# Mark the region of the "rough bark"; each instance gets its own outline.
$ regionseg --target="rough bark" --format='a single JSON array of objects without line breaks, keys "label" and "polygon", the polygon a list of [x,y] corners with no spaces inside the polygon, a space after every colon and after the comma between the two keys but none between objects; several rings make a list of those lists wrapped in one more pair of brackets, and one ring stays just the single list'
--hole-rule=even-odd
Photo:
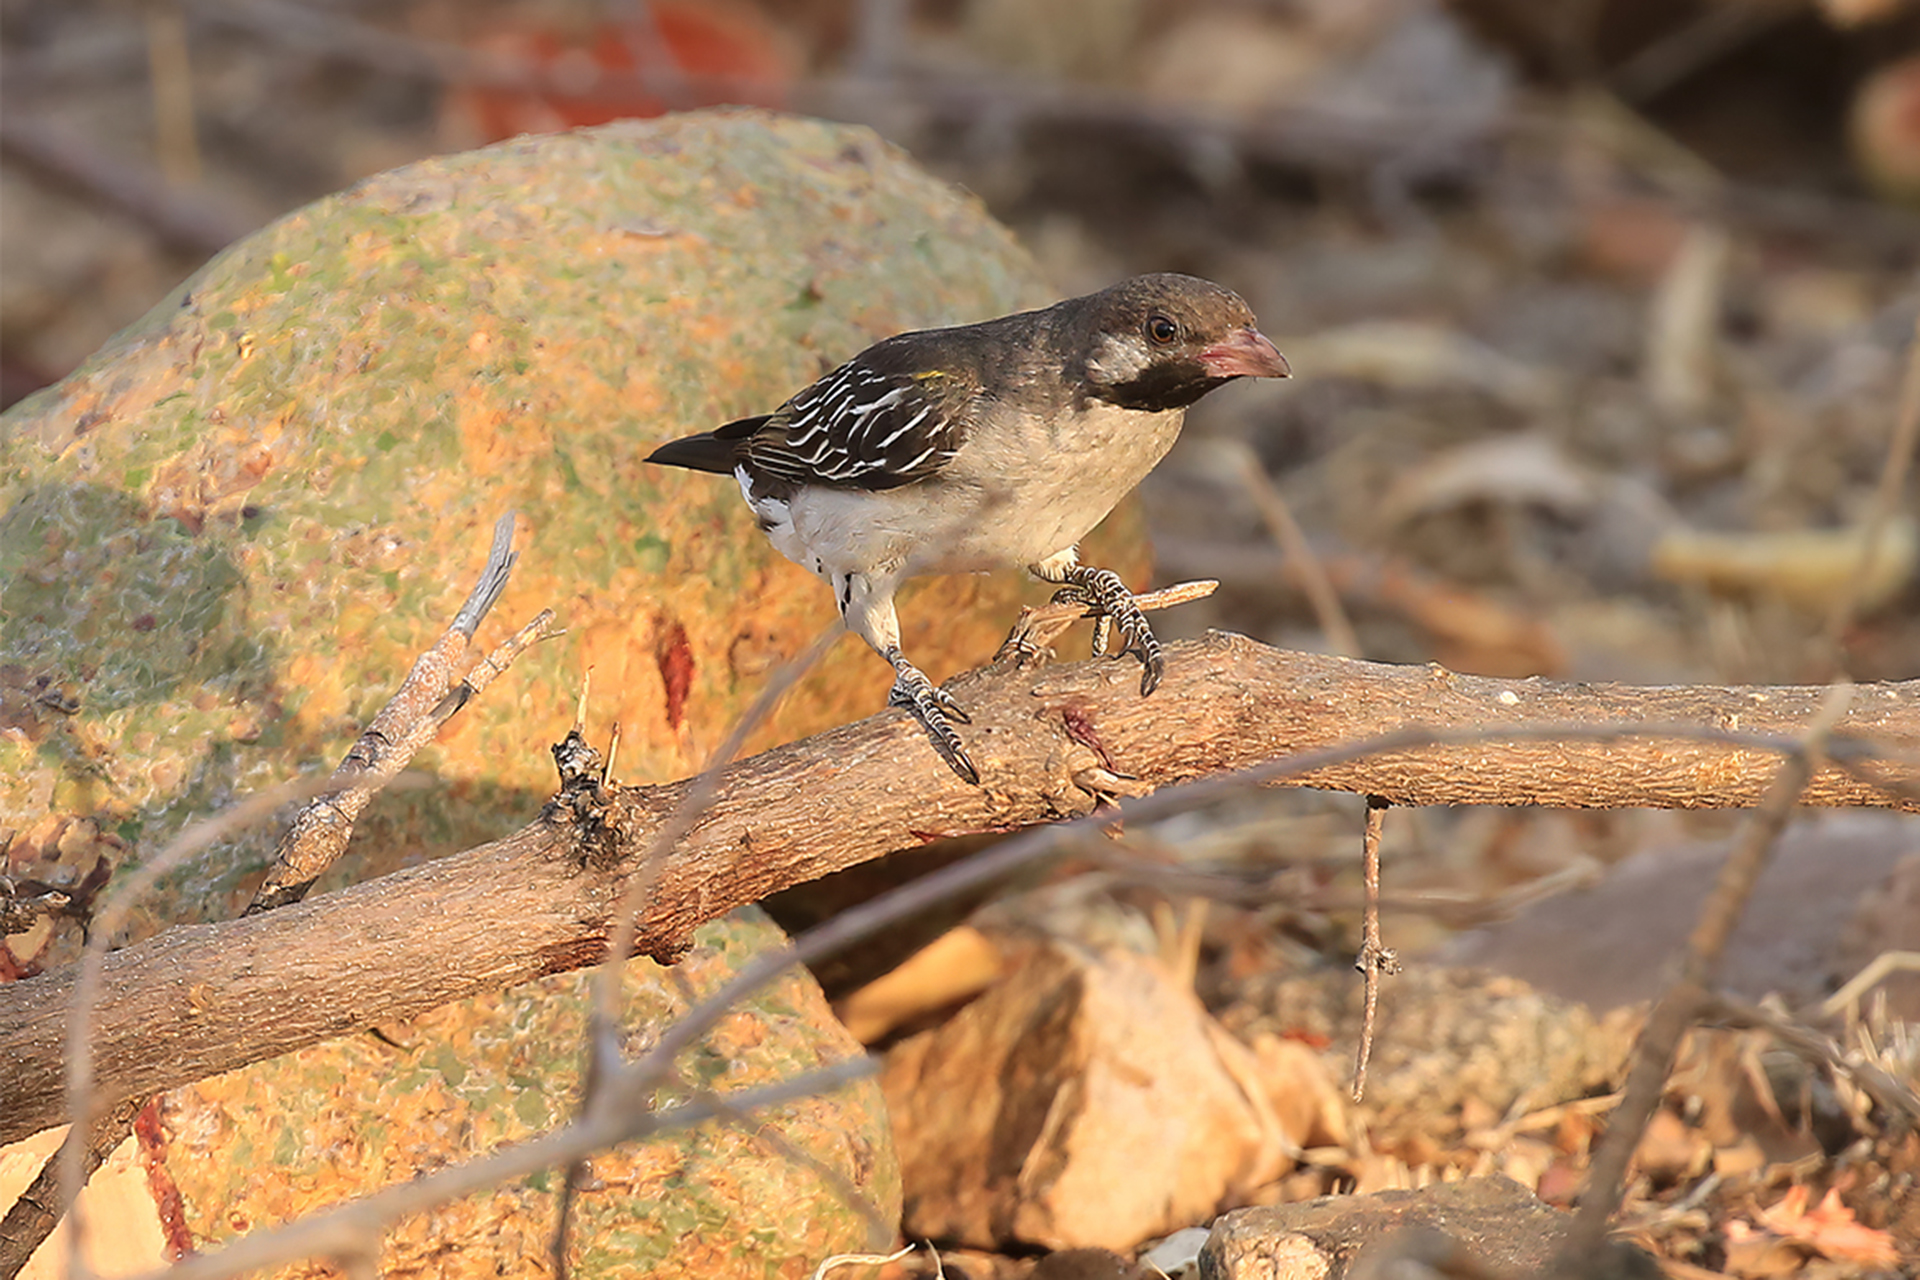
[{"label": "rough bark", "polygon": [[[789,886],[931,839],[1013,828],[1087,813],[1095,800],[1080,784],[1123,774],[1155,788],[1420,725],[1465,735],[1488,729],[1682,727],[1728,734],[1793,736],[1826,694],[1822,688],[1622,687],[1492,679],[1284,652],[1232,635],[1170,645],[1166,682],[1143,700],[1132,661],[973,673],[950,686],[974,717],[965,735],[986,785],[962,785],[936,758],[907,717],[891,712],[769,751],[730,767],[711,804],[667,857],[640,920],[638,950],[671,957],[699,923]],[[476,993],[593,962],[603,954],[613,896],[692,784],[620,787],[586,809],[559,803],[506,839],[259,916],[173,930],[109,956],[94,1036],[99,1105],[202,1077]],[[1755,743],[1680,737],[1558,737],[1543,735],[1390,751],[1320,768],[1286,783],[1381,795],[1399,804],[1523,804],[1580,807],[1746,807],[1757,802],[1778,757]],[[0,1144],[64,1120],[62,1036],[74,975],[66,968],[0,988]],[[1805,803],[1920,809],[1920,682],[1860,687],[1834,733],[1837,757],[1864,739],[1879,753],[1877,786],[1833,765],[1813,778]]]}]

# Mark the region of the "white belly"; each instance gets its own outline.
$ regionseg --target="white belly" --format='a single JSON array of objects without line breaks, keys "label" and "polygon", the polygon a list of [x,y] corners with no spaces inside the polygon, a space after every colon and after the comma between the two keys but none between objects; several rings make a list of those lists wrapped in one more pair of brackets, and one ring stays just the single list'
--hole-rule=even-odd
[{"label": "white belly", "polygon": [[743,476],[742,488],[778,551],[820,577],[850,573],[905,577],[923,574],[978,571],[1035,564],[1079,542],[1156,465],[1176,439],[1184,414],[1103,409],[1078,424],[1067,441],[1049,424],[977,430],[938,477],[912,485],[877,491],[820,488],[800,491],[790,502],[754,501]]}]

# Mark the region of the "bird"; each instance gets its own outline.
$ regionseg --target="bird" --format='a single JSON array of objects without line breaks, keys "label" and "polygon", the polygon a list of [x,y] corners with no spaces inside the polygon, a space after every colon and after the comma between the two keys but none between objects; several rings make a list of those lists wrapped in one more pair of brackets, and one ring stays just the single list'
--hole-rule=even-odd
[{"label": "bird", "polygon": [[773,411],[661,444],[647,461],[734,477],[760,528],[783,555],[828,583],[844,623],[894,669],[888,704],[913,714],[940,757],[963,781],[979,786],[980,776],[954,726],[971,720],[949,693],[929,680],[902,652],[894,595],[905,580],[916,576],[1021,567],[1058,589],[1055,600],[1083,604],[1096,619],[1095,652],[1102,652],[1114,626],[1123,640],[1114,657],[1135,656],[1142,664],[1141,696],[1151,695],[1165,673],[1162,651],[1142,610],[1118,573],[1080,562],[1077,545],[1170,450],[1191,404],[1233,379],[1290,377],[1290,367],[1238,293],[1207,280],[1169,272],[1134,276],[1091,294],[978,323],[895,334],[869,347],[799,391]]}]

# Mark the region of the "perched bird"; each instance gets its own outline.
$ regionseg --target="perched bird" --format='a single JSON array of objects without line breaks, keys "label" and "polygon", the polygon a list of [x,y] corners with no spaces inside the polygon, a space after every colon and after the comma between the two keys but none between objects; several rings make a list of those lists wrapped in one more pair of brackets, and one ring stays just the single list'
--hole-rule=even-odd
[{"label": "perched bird", "polygon": [[902,654],[894,594],[907,577],[1021,566],[1097,614],[1096,649],[1112,624],[1143,665],[1142,695],[1151,693],[1165,670],[1161,649],[1133,596],[1115,572],[1080,564],[1075,545],[1159,462],[1177,438],[1187,407],[1234,377],[1288,377],[1289,368],[1240,296],[1212,282],[1177,274],[1150,274],[1041,309],[965,326],[903,333],[871,346],[768,413],[664,444],[648,461],[735,476],[761,528],[781,553],[829,583],[845,624],[895,668],[889,703],[913,712],[948,765],[970,783],[980,779],[951,722],[968,722],[964,711]]}]

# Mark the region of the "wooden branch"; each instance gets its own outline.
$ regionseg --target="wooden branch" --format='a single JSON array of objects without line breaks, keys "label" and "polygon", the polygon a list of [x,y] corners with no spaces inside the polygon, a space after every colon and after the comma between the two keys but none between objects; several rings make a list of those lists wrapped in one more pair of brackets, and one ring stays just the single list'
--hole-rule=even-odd
[{"label": "wooden branch", "polygon": [[[1620,687],[1489,679],[1278,651],[1233,635],[1169,645],[1166,682],[1143,700],[1134,663],[1096,660],[1032,672],[1003,668],[969,674],[949,686],[974,717],[966,738],[986,785],[971,788],[950,775],[905,714],[890,712],[770,751],[731,767],[662,868],[641,917],[636,949],[662,958],[677,954],[698,924],[796,883],[940,837],[1014,828],[1087,813],[1096,799],[1075,781],[1120,772],[1158,787],[1411,727],[1436,725],[1454,741],[1315,765],[1286,783],[1377,794],[1397,804],[1532,804],[1578,807],[1743,807],[1755,805],[1780,762],[1760,734],[1788,747],[1820,705],[1823,688]],[[410,1018],[452,1000],[594,962],[605,950],[609,913],[623,881],[692,784],[576,789],[558,796],[536,822],[504,840],[278,910],[230,922],[176,928],[107,958],[96,1043],[98,1106],[144,1090],[172,1087],[386,1020]],[[1920,809],[1920,681],[1860,687],[1831,741],[1835,761],[1811,780],[1804,803]],[[74,972],[65,968],[0,988],[0,1143],[14,1141],[64,1118],[61,1053]],[[1592,737],[1594,728],[1691,727],[1697,736]],[[1865,742],[1879,760],[1843,769]],[[1548,736],[1568,725],[1586,727],[1587,738]],[[1530,736],[1474,738],[1492,729]]]}]

